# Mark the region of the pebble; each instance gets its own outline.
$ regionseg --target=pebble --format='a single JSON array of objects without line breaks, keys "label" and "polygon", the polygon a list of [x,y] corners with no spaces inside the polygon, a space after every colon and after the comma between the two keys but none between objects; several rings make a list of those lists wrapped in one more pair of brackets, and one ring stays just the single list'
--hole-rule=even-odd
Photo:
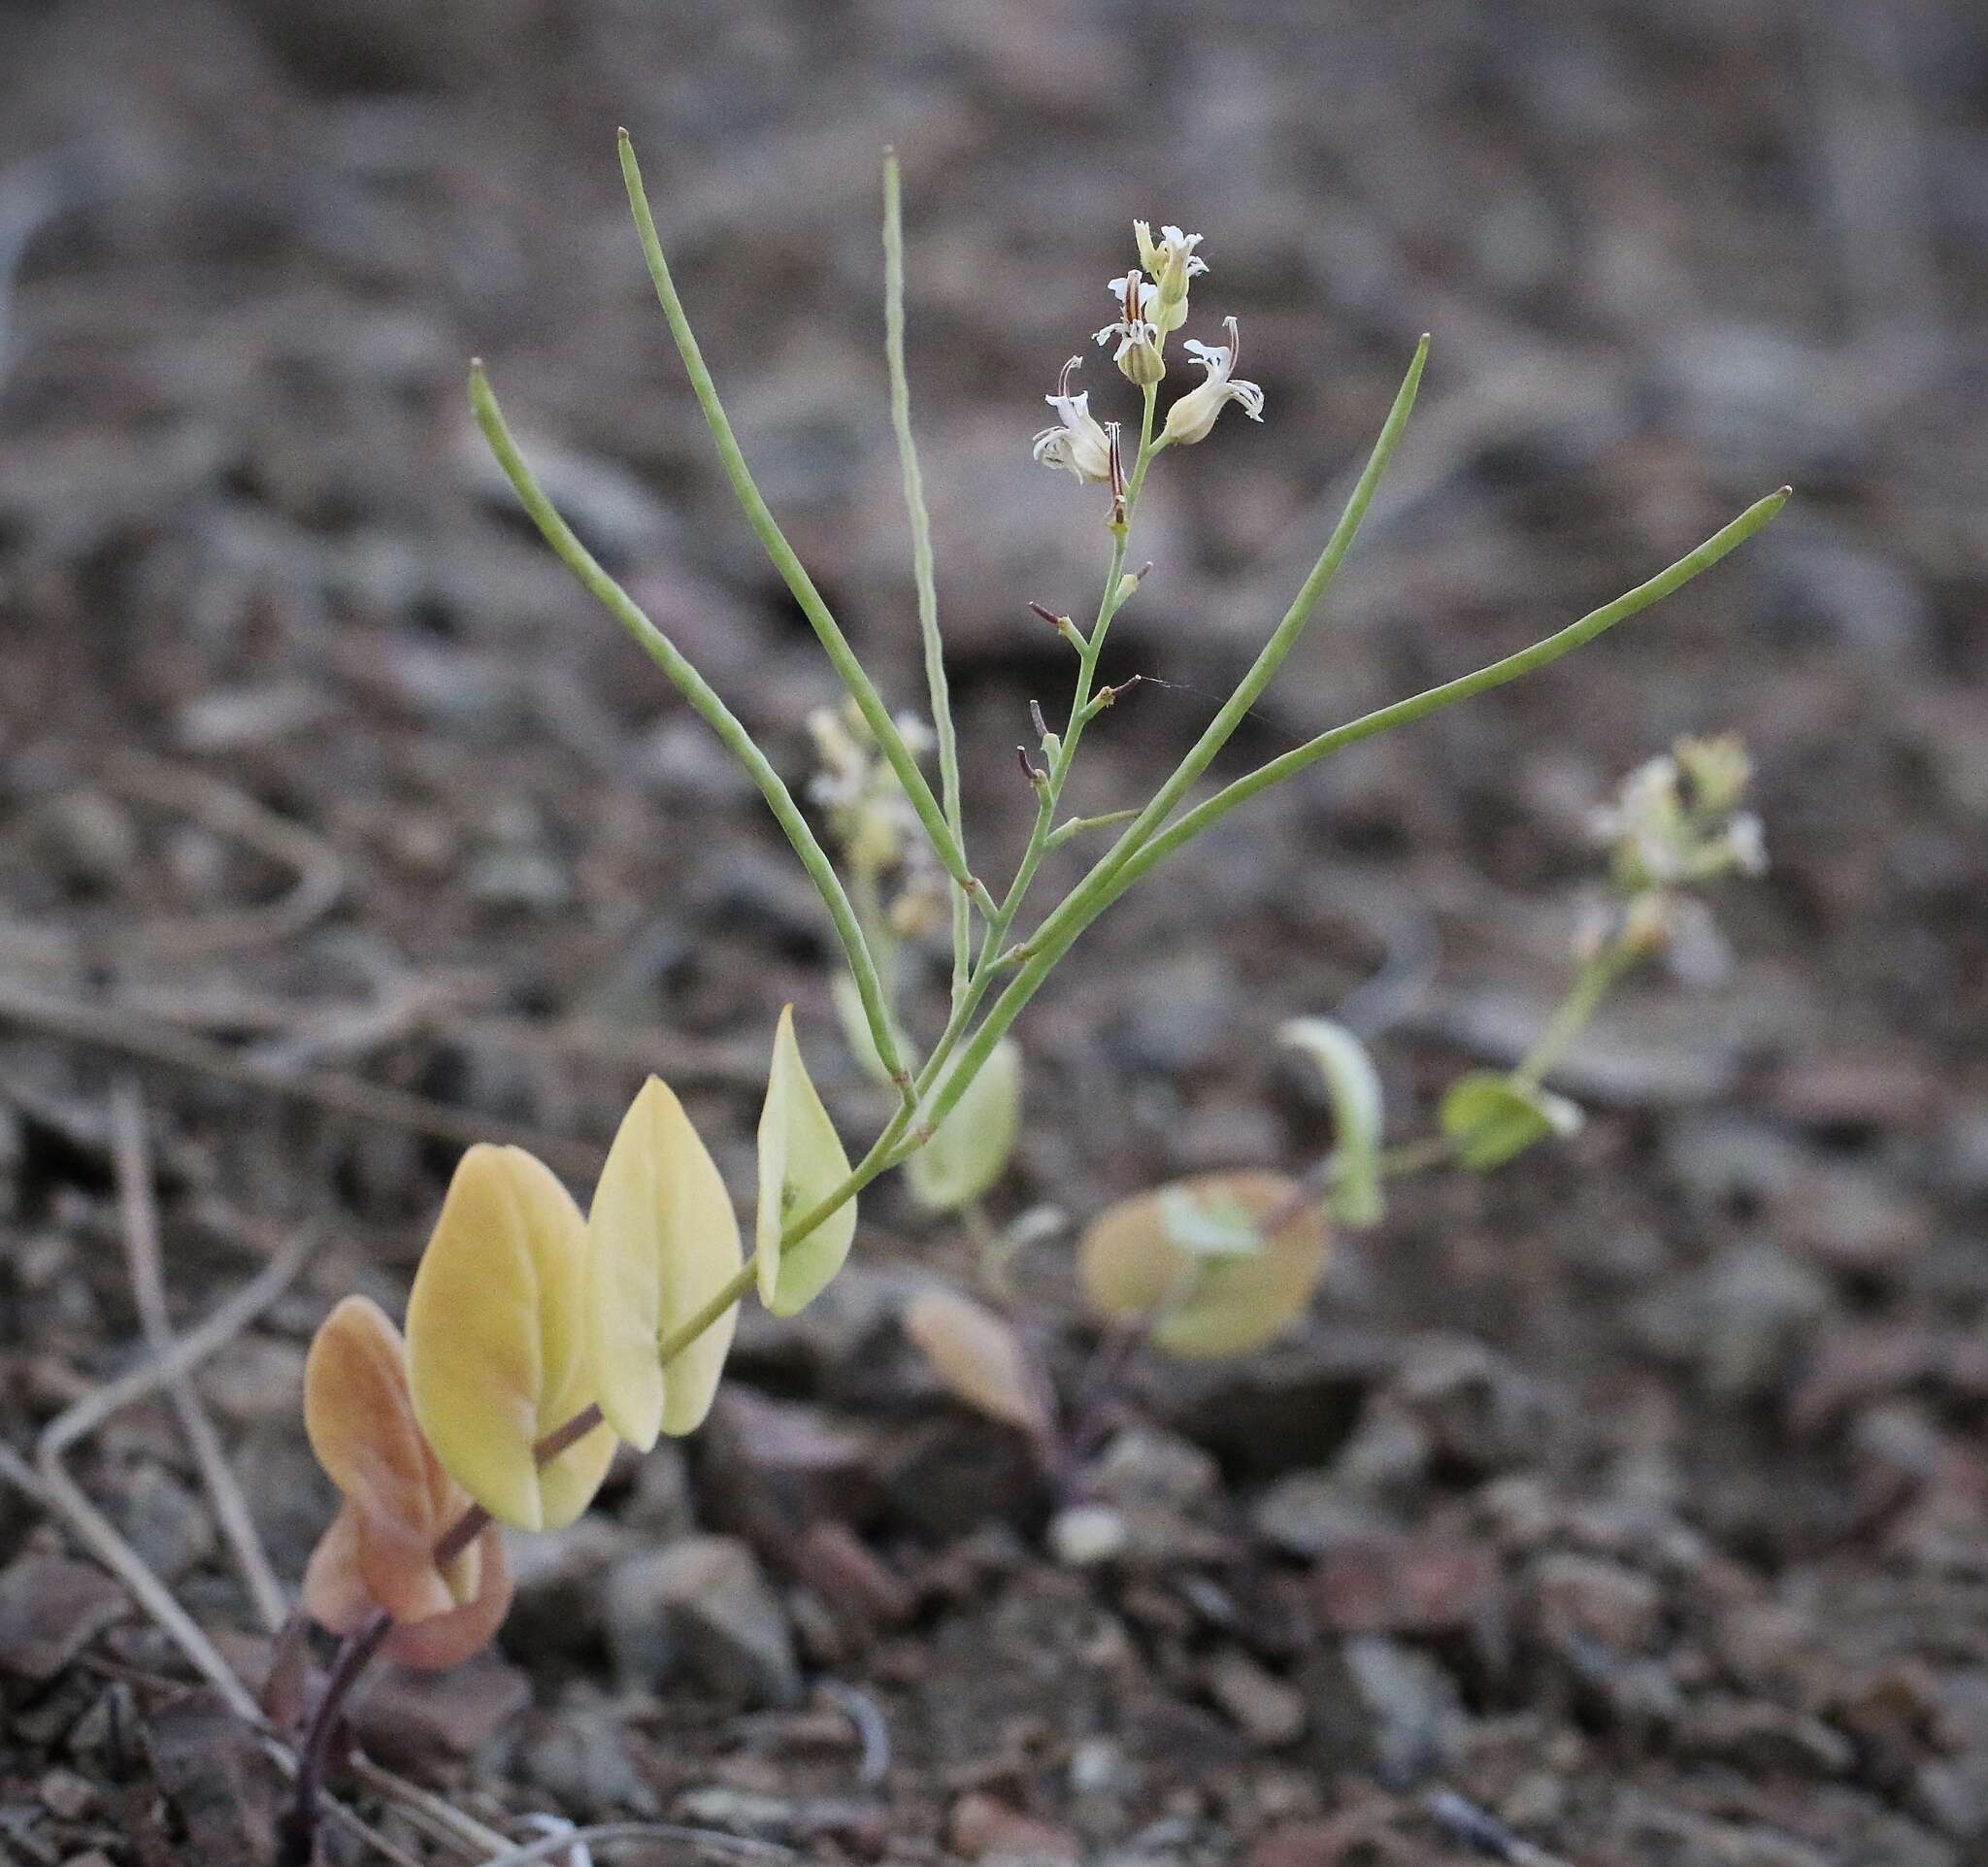
[{"label": "pebble", "polygon": [[166,1584],[176,1583],[214,1552],[216,1541],[214,1523],[203,1500],[153,1460],[139,1461],[126,1478],[113,1509],[116,1521],[145,1561]]},{"label": "pebble", "polygon": [[1323,1471],[1298,1471],[1275,1483],[1255,1502],[1249,1515],[1253,1527],[1265,1543],[1288,1555],[1315,1558],[1338,1544],[1370,1540],[1392,1532],[1397,1526],[1393,1517]]},{"label": "pebble", "polygon": [[1079,1568],[1095,1566],[1124,1554],[1132,1536],[1123,1515],[1107,1505],[1094,1503],[1073,1506],[1058,1513],[1051,1520],[1047,1534],[1048,1546],[1055,1559],[1066,1566]]},{"label": "pebble", "polygon": [[1693,1366],[1704,1388],[1713,1396],[1736,1399],[1773,1389],[1787,1354],[1828,1308],[1831,1293],[1827,1282],[1772,1242],[1757,1240],[1734,1245],[1707,1265],[1656,1290],[1633,1310],[1631,1321],[1648,1348],[1667,1358]]},{"label": "pebble", "polygon": [[1527,1589],[1541,1636],[1554,1649],[1565,1652],[1580,1640],[1596,1642],[1615,1654],[1626,1656],[1645,1651],[1654,1640],[1660,1621],[1663,1598],[1655,1582],[1622,1564],[1603,1558],[1556,1551],[1537,1559],[1529,1572]]},{"label": "pebble", "polygon": [[1074,1863],[1081,1856],[1077,1841],[1065,1830],[1022,1813],[983,1791],[972,1791],[960,1797],[949,1813],[948,1831],[952,1847],[967,1859],[1021,1867],[1022,1863]]},{"label": "pebble", "polygon": [[803,1698],[802,1680],[788,1624],[747,1544],[731,1537],[695,1535],[619,1563],[609,1576],[606,1600],[608,1638],[617,1670],[625,1681],[655,1686],[682,1665],[714,1694],[741,1705],[791,1707]]},{"label": "pebble", "polygon": [[1331,1767],[1374,1775],[1391,1788],[1410,1787],[1445,1765],[1457,1750],[1466,1724],[1456,1682],[1434,1658],[1381,1635],[1351,1637],[1327,1648],[1307,1667],[1298,1684],[1306,1699],[1311,1726]]},{"label": "pebble", "polygon": [[89,1781],[75,1771],[59,1766],[45,1772],[37,1785],[37,1795],[45,1807],[59,1819],[73,1821],[87,1813],[97,1800],[97,1789]]},{"label": "pebble", "polygon": [[1211,1696],[1247,1735],[1264,1746],[1278,1746],[1293,1741],[1303,1733],[1308,1718],[1303,1695],[1239,1650],[1231,1648],[1217,1652],[1208,1663],[1204,1676]]}]

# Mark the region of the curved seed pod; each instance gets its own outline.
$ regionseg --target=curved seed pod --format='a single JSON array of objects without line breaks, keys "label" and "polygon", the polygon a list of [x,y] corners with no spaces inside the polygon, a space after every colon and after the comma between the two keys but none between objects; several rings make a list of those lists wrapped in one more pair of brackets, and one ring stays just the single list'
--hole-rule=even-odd
[{"label": "curved seed pod", "polygon": [[586,1246],[586,1226],[570,1195],[547,1167],[522,1149],[478,1144],[462,1156],[414,1282],[407,1316],[409,1379],[415,1417],[448,1473],[495,1518],[528,1530],[557,1529],[573,1521],[593,1498],[613,1452],[613,1434],[600,1427],[541,1467],[534,1456],[534,1444],[592,1403],[583,1343],[581,1294]]},{"label": "curved seed pod", "polygon": [[915,1198],[930,1209],[951,1212],[969,1204],[994,1184],[1007,1165],[1019,1128],[1021,1094],[1021,1050],[1011,1040],[1002,1039],[928,1142],[906,1162],[907,1181]]},{"label": "curved seed pod", "polygon": [[777,1316],[793,1316],[817,1295],[845,1261],[856,1229],[856,1201],[849,1199],[790,1249],[782,1251],[782,1227],[834,1192],[849,1176],[849,1161],[797,1048],[791,1004],[783,1009],[778,1025],[768,1088],[758,1130],[758,1200],[754,1257],[762,1303]]},{"label": "curved seed pod", "polygon": [[[1170,1352],[1190,1358],[1240,1353],[1273,1337],[1305,1309],[1324,1266],[1329,1233],[1317,1204],[1294,1180],[1264,1172],[1237,1172],[1199,1176],[1121,1201],[1096,1218],[1079,1245],[1079,1271],[1090,1306],[1101,1317],[1112,1320],[1149,1319],[1151,1341]],[[1277,1226],[1268,1237],[1258,1229],[1266,1218]]]},{"label": "curved seed pod", "polygon": [[712,1403],[736,1325],[736,1305],[663,1366],[659,1343],[694,1318],[741,1270],[745,1257],[736,1217],[717,1168],[672,1090],[651,1076],[632,1103],[617,1132],[599,1181],[587,1224],[589,1242],[585,1294],[588,1350],[594,1394],[609,1424],[640,1451],[651,1449],[659,1433],[685,1434],[701,1424]]},{"label": "curved seed pod", "polygon": [[1310,1053],[1321,1069],[1332,1107],[1335,1131],[1334,1179],[1327,1195],[1328,1211],[1342,1224],[1361,1228],[1378,1223],[1383,1210],[1379,1155],[1383,1117],[1383,1097],[1379,1077],[1365,1044],[1347,1027],[1324,1017],[1307,1017],[1288,1020],[1279,1030],[1281,1042]]},{"label": "curved seed pod", "polygon": [[945,1386],[958,1398],[989,1417],[1041,1436],[1050,1426],[1040,1384],[1030,1369],[1012,1326],[981,1305],[951,1290],[931,1289],[919,1292],[909,1304],[903,1317],[904,1332],[919,1347]]}]

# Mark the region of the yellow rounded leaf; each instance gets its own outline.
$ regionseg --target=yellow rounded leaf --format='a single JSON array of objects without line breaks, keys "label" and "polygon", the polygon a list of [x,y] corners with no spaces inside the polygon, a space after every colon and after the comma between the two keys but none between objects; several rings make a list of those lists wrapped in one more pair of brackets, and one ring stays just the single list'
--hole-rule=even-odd
[{"label": "yellow rounded leaf", "polygon": [[846,1259],[856,1228],[856,1202],[850,1198],[790,1249],[782,1250],[782,1228],[819,1204],[847,1179],[850,1165],[830,1117],[807,1071],[795,1038],[791,1006],[785,1007],[779,1021],[766,1097],[758,1129],[758,1200],[754,1260],[762,1303],[777,1316],[797,1314],[822,1290]]},{"label": "yellow rounded leaf", "polygon": [[735,1212],[715,1165],[672,1090],[651,1076],[623,1117],[602,1172],[589,1217],[586,1289],[587,1337],[594,1393],[606,1418],[622,1438],[646,1452],[660,1433],[686,1434],[701,1424],[712,1404],[737,1322],[734,1305],[664,1365],[658,1347],[704,1310],[741,1270],[745,1256]]},{"label": "yellow rounded leaf", "polygon": [[576,1205],[550,1170],[522,1149],[479,1144],[462,1156],[414,1280],[407,1314],[409,1382],[416,1419],[448,1474],[496,1519],[529,1530],[557,1529],[573,1521],[593,1498],[613,1454],[613,1435],[600,1427],[541,1467],[534,1455],[535,1443],[581,1413],[593,1400],[584,1351],[582,1295],[587,1228]]},{"label": "yellow rounded leaf", "polygon": [[[1289,1178],[1258,1171],[1202,1175],[1121,1201],[1098,1217],[1079,1246],[1079,1270],[1093,1312],[1109,1320],[1149,1319],[1154,1345],[1184,1357],[1241,1353],[1269,1340],[1305,1310],[1325,1262],[1329,1235],[1318,1202]],[[1276,1229],[1266,1237],[1258,1227],[1265,1219],[1276,1220]]]},{"label": "yellow rounded leaf", "polygon": [[985,1308],[955,1291],[933,1289],[919,1292],[906,1308],[903,1329],[924,1353],[939,1378],[955,1396],[987,1417],[1033,1433],[1045,1431],[1048,1423],[1040,1384],[1030,1370],[1012,1326]]}]

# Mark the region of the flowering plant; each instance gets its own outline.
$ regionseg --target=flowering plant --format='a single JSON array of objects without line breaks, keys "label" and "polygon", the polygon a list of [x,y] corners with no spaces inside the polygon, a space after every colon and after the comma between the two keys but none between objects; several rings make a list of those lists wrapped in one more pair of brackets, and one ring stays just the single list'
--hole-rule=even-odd
[{"label": "flowering plant", "polygon": [[[1117,317],[1095,334],[1139,396],[1136,421],[1100,420],[1065,364],[1034,457],[1105,493],[1103,588],[1089,623],[1041,610],[1075,651],[1073,696],[1058,727],[1035,715],[1036,753],[1021,757],[1037,809],[1018,868],[998,893],[971,867],[927,518],[904,366],[904,258],[898,165],[884,165],[885,345],[893,423],[906,493],[937,785],[919,763],[927,733],[889,708],[757,488],[680,301],[625,131],[620,165],[642,250],[667,324],[739,504],[846,690],[847,710],[813,722],[825,771],[815,786],[839,865],[767,754],[697,668],[594,558],[556,509],[518,450],[480,362],[469,374],[473,413],[518,498],[552,549],[646,653],[750,776],[820,895],[845,964],[836,993],[859,1058],[894,1090],[893,1113],[852,1164],[806,1068],[790,1011],[778,1023],[758,1138],[757,1206],[749,1248],[714,1162],[673,1093],[651,1078],[628,1109],[584,1215],[544,1166],[515,1149],[473,1148],[460,1163],[412,1288],[405,1348],[385,1316],[354,1298],[332,1311],[313,1350],[306,1400],[313,1444],[348,1502],[314,1557],[307,1606],[346,1645],[316,1708],[286,1847],[308,1860],[318,1777],[342,1700],[377,1650],[420,1664],[449,1664],[494,1633],[508,1593],[498,1526],[555,1530],[586,1508],[619,1439],[639,1450],[702,1422],[721,1374],[738,1304],[754,1290],[777,1315],[800,1310],[836,1275],[857,1231],[857,1196],[884,1171],[905,1166],[918,1198],[941,1211],[966,1207],[1002,1168],[1019,1118],[1020,1060],[1010,1031],[1075,940],[1130,887],[1253,796],[1340,750],[1541,667],[1671,593],[1769,522],[1788,493],[1773,493],[1642,585],[1513,655],[1330,729],[1190,804],[1191,793],[1307,629],[1347,553],[1408,420],[1429,351],[1421,341],[1334,532],[1242,679],[1150,799],[1105,818],[1059,816],[1084,733],[1116,697],[1097,677],[1110,629],[1145,574],[1126,567],[1144,483],[1163,453],[1206,441],[1230,403],[1261,421],[1264,391],[1237,375],[1241,333],[1230,316],[1223,342],[1180,341],[1205,377],[1159,412],[1169,343],[1193,317],[1196,283],[1209,275],[1198,235],[1134,222],[1137,265],[1110,283]],[[1309,1294],[1323,1238],[1262,1187],[1235,1187],[1227,1204],[1167,1218],[1175,1247],[1217,1261],[1242,1232],[1270,1243],[1204,1278],[1199,1310],[1167,1322],[1183,1347],[1232,1350],[1253,1338],[1260,1290],[1285,1310]],[[951,993],[944,1026],[920,1043],[899,1013],[905,948],[944,930]],[[1681,824],[1638,805],[1638,858],[1653,898],[1706,858],[1688,805]],[[1023,929],[1022,914],[1044,863],[1079,836],[1117,833],[1051,910]],[[1105,1311],[1152,1301],[1155,1268],[1099,1245]],[[1694,772],[1703,804],[1718,782]]]}]

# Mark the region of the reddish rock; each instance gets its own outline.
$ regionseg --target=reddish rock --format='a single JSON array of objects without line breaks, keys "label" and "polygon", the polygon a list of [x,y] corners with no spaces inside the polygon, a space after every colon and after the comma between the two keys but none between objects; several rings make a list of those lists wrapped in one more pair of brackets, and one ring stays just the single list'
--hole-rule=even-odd
[{"label": "reddish rock", "polygon": [[1322,1624],[1335,1633],[1437,1633],[1475,1624],[1496,1612],[1500,1601],[1500,1574],[1496,1553],[1484,1546],[1416,1541],[1408,1538],[1378,1538],[1342,1544],[1322,1555],[1312,1575],[1312,1598]]}]

